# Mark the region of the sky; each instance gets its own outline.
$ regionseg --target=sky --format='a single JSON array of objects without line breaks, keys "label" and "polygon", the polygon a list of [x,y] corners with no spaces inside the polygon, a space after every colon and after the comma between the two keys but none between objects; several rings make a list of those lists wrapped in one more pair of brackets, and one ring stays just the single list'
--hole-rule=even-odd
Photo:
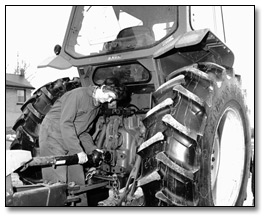
[{"label": "sky", "polygon": [[77,71],[75,68],[63,71],[50,68],[36,68],[40,63],[48,57],[54,56],[54,47],[57,43],[61,45],[64,38],[66,28],[71,10],[71,6],[63,6],[59,7],[51,6],[8,6],[6,9],[6,69],[7,73],[13,73],[17,65],[17,61],[21,61],[24,60],[29,66],[26,72],[26,77],[36,89],[49,82],[57,79],[57,78],[78,76]]},{"label": "sky", "polygon": [[254,126],[254,95],[255,77],[254,60],[255,62],[254,54],[255,56],[254,47],[255,42],[254,39],[255,34],[254,17],[254,8],[251,6],[224,6],[223,9],[224,19],[226,38],[226,45],[233,51],[235,58],[234,65],[235,73],[241,75],[242,82],[243,88],[247,90],[247,101],[250,112],[249,114],[250,118],[250,122],[251,126]]}]

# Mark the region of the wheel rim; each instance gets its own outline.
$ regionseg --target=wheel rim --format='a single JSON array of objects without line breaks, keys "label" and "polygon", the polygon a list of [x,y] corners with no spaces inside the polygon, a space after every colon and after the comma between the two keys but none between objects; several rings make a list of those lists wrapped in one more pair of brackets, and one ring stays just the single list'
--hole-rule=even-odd
[{"label": "wheel rim", "polygon": [[232,206],[236,204],[241,187],[244,173],[245,151],[245,143],[243,122],[239,113],[236,109],[231,107],[227,107],[227,109],[223,113],[220,118],[218,124],[215,134],[211,156],[211,188],[213,200],[216,206]]}]

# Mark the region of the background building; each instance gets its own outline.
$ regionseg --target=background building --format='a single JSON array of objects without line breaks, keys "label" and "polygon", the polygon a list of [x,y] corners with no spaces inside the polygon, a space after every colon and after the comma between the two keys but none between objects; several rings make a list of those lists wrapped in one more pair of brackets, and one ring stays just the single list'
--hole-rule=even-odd
[{"label": "background building", "polygon": [[22,113],[20,109],[24,102],[31,97],[31,91],[35,89],[25,78],[24,74],[23,73],[19,75],[17,74],[6,74],[6,129],[11,129],[17,119]]}]

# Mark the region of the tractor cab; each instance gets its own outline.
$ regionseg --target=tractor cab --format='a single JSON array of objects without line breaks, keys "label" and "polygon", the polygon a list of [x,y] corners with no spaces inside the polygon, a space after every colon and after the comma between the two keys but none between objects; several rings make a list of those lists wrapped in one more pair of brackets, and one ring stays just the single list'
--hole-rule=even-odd
[{"label": "tractor cab", "polygon": [[[165,82],[166,76],[174,70],[180,68],[178,64],[182,66],[188,65],[196,62],[209,60],[210,56],[221,65],[232,66],[234,58],[232,52],[224,44],[225,34],[223,29],[222,8],[215,6],[205,6],[203,11],[199,6],[77,6],[72,9],[65,37],[62,46],[58,48],[57,52],[58,56],[52,60],[40,65],[40,67],[46,67],[48,66],[59,69],[66,69],[73,66],[77,67],[83,85],[95,84],[100,85],[104,79],[104,74],[108,77],[120,77],[122,83],[131,85],[150,84],[157,88]],[[175,63],[176,59],[180,61]]]}]

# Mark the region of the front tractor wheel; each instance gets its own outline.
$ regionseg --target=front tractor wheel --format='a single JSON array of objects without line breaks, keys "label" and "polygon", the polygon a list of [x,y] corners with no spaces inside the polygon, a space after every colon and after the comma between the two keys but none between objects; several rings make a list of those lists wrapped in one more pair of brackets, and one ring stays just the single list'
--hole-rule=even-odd
[{"label": "front tractor wheel", "polygon": [[142,172],[139,184],[144,192],[146,205],[206,206],[241,206],[246,198],[246,190],[250,166],[250,132],[243,95],[238,80],[233,73],[218,65],[211,63],[201,63],[177,70],[177,75],[173,74],[170,79],[153,94],[154,100],[157,106],[150,110],[144,121],[147,131],[149,145],[138,151],[142,158]]}]

